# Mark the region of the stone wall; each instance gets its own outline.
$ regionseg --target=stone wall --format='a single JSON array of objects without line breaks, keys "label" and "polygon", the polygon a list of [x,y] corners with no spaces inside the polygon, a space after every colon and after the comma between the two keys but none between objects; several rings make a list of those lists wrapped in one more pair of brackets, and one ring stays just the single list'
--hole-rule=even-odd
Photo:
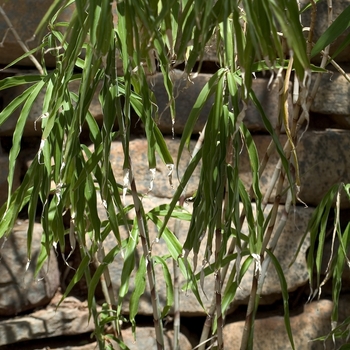
[{"label": "stone wall", "polygon": [[[304,242],[293,265],[289,266],[315,207],[332,184],[340,182],[350,183],[350,109],[349,105],[350,85],[343,75],[337,72],[330,66],[329,72],[323,75],[321,87],[311,108],[310,124],[298,147],[298,151],[302,181],[300,197],[308,206],[296,206],[289,217],[275,253],[280,260],[286,279],[290,295],[291,325],[297,349],[323,349],[324,343],[309,341],[331,330],[330,317],[333,305],[330,299],[330,285],[325,285],[321,300],[306,303],[309,294],[306,255],[310,241]],[[38,221],[34,227],[32,254],[32,263],[27,267],[27,252],[26,237],[28,224],[24,213],[17,221],[12,234],[6,239],[0,239],[0,349],[94,349],[96,345],[89,336],[94,329],[93,321],[89,321],[86,298],[87,288],[83,281],[78,283],[68,298],[56,309],[61,296],[74,273],[53,250],[49,260],[34,279],[34,267],[39,253],[42,228]],[[181,134],[188,115],[201,89],[214,73],[213,64],[206,62],[205,70],[193,80],[193,84],[188,84],[181,71],[174,71],[172,78],[178,91],[176,102],[177,117],[175,125],[176,138],[172,137],[171,122],[166,110],[167,98],[160,73],[150,78],[150,88],[154,90],[162,115],[159,125],[175,162]],[[282,298],[277,275],[271,266],[265,283],[255,326],[255,349],[290,349],[284,325]],[[225,341],[229,349],[238,349],[244,324],[245,310],[250,291],[252,271],[248,271],[239,288],[224,328]],[[181,295],[180,309],[182,317],[181,349],[190,349],[198,344],[201,327],[206,315],[189,292]],[[31,161],[35,157],[40,141],[39,124],[35,130],[34,125],[40,115],[41,102],[40,95],[28,118],[24,136],[22,150],[15,173],[15,185],[19,184]],[[130,328],[124,328],[123,337],[130,349],[154,349],[155,345],[149,289],[140,301],[140,319],[138,323],[137,341],[133,342]],[[133,133],[130,149],[138,191],[148,193],[150,181],[147,157],[147,142],[143,134],[142,126],[138,123]],[[8,153],[16,121],[16,114],[0,127],[0,205],[6,201],[7,195]],[[142,201],[146,211],[162,203],[169,203],[177,185],[174,180],[174,189],[169,185],[166,166],[159,166],[153,189]],[[253,81],[253,88],[272,124],[276,124],[278,91],[276,85],[267,90],[268,77],[259,77]],[[260,155],[267,149],[269,138],[256,110],[250,105],[244,122],[254,134],[254,139]],[[123,159],[121,142],[113,141],[111,151],[111,163],[117,181],[122,182],[123,176],[122,167]],[[9,34],[0,50],[1,64],[5,64],[21,54],[14,39]],[[346,318],[350,309],[349,286],[349,270],[344,277],[344,292],[340,300],[340,321]],[[10,7],[10,1],[5,8],[19,32],[27,40],[28,26],[21,31],[23,23],[14,22],[18,12],[26,9]],[[120,284],[121,264],[117,257],[110,267],[113,288],[117,291]],[[242,152],[240,176],[246,185],[250,185],[249,162],[246,154]],[[30,61],[25,61],[26,67],[17,66],[0,73],[1,78],[11,75],[30,73]],[[19,88],[0,92],[0,99],[4,106],[23,91]],[[278,159],[275,155],[271,160],[262,177],[262,190],[274,171]],[[200,116],[194,131],[197,135],[203,128],[210,106],[210,101]],[[97,97],[93,100],[90,111],[98,121],[103,117]],[[350,72],[349,49],[337,60],[346,72]],[[350,203],[345,199],[342,203],[342,217],[345,223],[350,219]],[[166,349],[172,349],[171,316],[166,327]],[[199,169],[195,172],[187,191],[189,196],[193,194],[199,179]],[[349,0],[343,0],[333,6],[336,13],[350,4]],[[185,153],[180,163],[179,173],[183,171],[191,155]],[[160,303],[164,302],[165,297],[162,279],[159,272]],[[114,236],[109,236],[105,242],[107,251],[115,246]],[[326,12],[325,1],[320,1],[318,19]],[[74,253],[70,260],[71,267],[76,267],[80,257]],[[154,246],[154,253],[164,251],[164,242],[160,242]],[[7,27],[0,17],[0,38]],[[100,202],[99,214],[102,219],[106,216],[104,208]],[[207,308],[212,297],[209,293],[203,300]],[[319,19],[317,26],[318,34],[322,32],[323,21]],[[186,228],[184,223],[180,241],[184,241]],[[39,19],[27,17],[34,27]],[[156,234],[156,229],[151,227],[151,236]],[[102,293],[97,289],[97,295],[102,301]],[[186,208],[191,212],[191,204],[187,203]],[[279,212],[283,212],[283,197]],[[281,135],[282,144],[287,136]],[[208,279],[205,283],[209,285],[213,282]],[[123,312],[128,313],[127,303]],[[306,24],[308,17],[302,17]],[[326,348],[331,348],[331,344],[327,343]],[[213,56],[208,54],[207,61]]]}]

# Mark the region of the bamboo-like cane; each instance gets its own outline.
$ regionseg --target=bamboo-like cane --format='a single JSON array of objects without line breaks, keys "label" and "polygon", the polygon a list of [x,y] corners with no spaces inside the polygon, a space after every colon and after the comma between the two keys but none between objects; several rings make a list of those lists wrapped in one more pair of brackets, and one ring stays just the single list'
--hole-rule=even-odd
[{"label": "bamboo-like cane", "polygon": [[[156,335],[157,349],[160,350],[164,349],[164,345],[163,326],[161,316],[158,293],[157,293],[154,267],[149,240],[148,231],[146,227],[142,213],[142,204],[140,198],[138,197],[135,180],[133,176],[132,170],[130,169],[130,181],[131,191],[133,199],[140,236],[143,249],[143,252],[146,262],[147,273],[150,289],[152,306],[153,310],[153,318]],[[132,163],[130,158],[129,160],[130,168]]]}]

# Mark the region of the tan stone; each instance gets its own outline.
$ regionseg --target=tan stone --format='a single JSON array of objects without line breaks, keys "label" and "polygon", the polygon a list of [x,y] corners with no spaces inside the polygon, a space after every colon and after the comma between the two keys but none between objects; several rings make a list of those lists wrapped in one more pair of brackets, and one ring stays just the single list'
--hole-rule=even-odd
[{"label": "tan stone", "polygon": [[[140,327],[136,329],[136,342],[134,341],[132,333],[130,328],[123,331],[123,340],[130,350],[151,350],[155,349],[157,345],[155,337],[155,331],[153,327]],[[164,334],[164,349],[169,350],[173,349],[173,339],[174,335],[173,331],[166,331]],[[179,342],[181,350],[191,350],[192,348],[191,344],[184,334],[180,334]]]},{"label": "tan stone", "polygon": [[[287,282],[288,290],[292,291],[308,282],[305,254],[309,246],[309,239],[305,240],[293,265],[289,266],[293,259],[302,236],[305,232],[308,221],[313,213],[311,208],[296,207],[295,212],[291,212],[276,249],[275,254],[281,265]],[[270,264],[262,292],[261,303],[270,304],[281,298],[279,281],[273,265]],[[186,316],[204,315],[204,311],[191,291],[181,291],[180,312]],[[250,267],[238,289],[232,309],[241,304],[245,304],[249,298],[254,266]],[[152,244],[152,255],[161,256],[167,254],[168,249],[162,237],[158,243],[156,239],[158,230],[153,223],[149,221],[148,226],[149,233]],[[113,263],[108,266],[115,292],[119,290],[123,263],[123,257],[119,253],[115,258]],[[205,277],[204,290],[199,286],[199,291],[203,304],[207,310],[210,306],[213,294],[214,274]],[[139,307],[139,314],[152,315],[151,298],[147,281],[146,292],[141,297]],[[157,289],[160,294],[160,303],[163,308],[165,304],[165,292],[166,288],[161,267],[156,265],[156,273]],[[158,205],[170,203],[170,199],[162,199],[148,196],[141,199],[146,213]],[[184,244],[190,223],[183,221],[178,235],[180,244]],[[197,273],[201,271],[207,237],[204,237],[198,259]],[[117,244],[114,235],[110,234],[105,241],[106,254]],[[142,249],[140,241],[136,258],[136,266],[142,254]],[[130,278],[130,292],[134,289],[135,270]],[[128,293],[123,309],[127,314],[130,295]],[[192,204],[185,204],[185,210],[192,212]],[[167,225],[170,230],[174,230],[174,219]],[[243,233],[248,234],[248,228],[246,224],[241,228]],[[171,275],[174,270],[170,259],[168,266]],[[126,230],[121,226],[121,235],[126,239]],[[181,276],[181,284],[183,288],[187,277]],[[106,218],[103,206],[100,206],[99,212]],[[136,216],[133,209],[129,214],[130,220]],[[284,209],[282,205],[279,210],[278,221]],[[132,203],[132,199],[128,195],[126,204]],[[193,255],[191,252],[188,260],[192,263]],[[271,209],[270,205],[266,209],[266,215]]]},{"label": "tan stone", "polygon": [[[332,185],[342,182],[350,183],[350,160],[348,152],[343,152],[350,147],[350,132],[343,130],[333,130],[329,129],[324,131],[310,131],[306,132],[297,147],[301,185],[299,195],[300,199],[308,205],[317,206]],[[137,190],[142,194],[148,194],[151,182],[151,173],[148,166],[147,151],[147,139],[137,139],[130,142],[130,153]],[[168,176],[169,170],[158,157],[157,168],[153,188],[150,194],[161,197],[172,197],[179,184],[175,169],[173,173],[173,189],[169,182]],[[121,142],[113,142],[111,149],[111,163],[117,182],[123,183],[123,171],[122,166],[124,158]],[[275,154],[270,157],[269,162],[261,177],[260,185],[263,196],[268,189],[270,181],[275,171],[279,156]],[[248,189],[251,183],[250,162],[244,149],[240,156],[240,178]],[[253,137],[260,156],[263,157],[272,137],[268,135],[257,135]],[[199,179],[200,171],[197,167],[186,190],[186,196],[192,196],[196,189]],[[178,150],[179,141],[167,139],[166,141],[175,164]],[[182,156],[179,169],[180,178],[190,159],[189,151],[185,150]],[[350,204],[345,195],[342,195],[341,202],[343,208],[349,208]],[[281,135],[280,141],[283,146],[287,140],[286,136]],[[269,200],[274,202],[274,192]],[[285,202],[285,197],[281,198],[281,203]],[[191,150],[195,144],[191,141]]]},{"label": "tan stone", "polygon": [[[157,154],[157,163],[155,177],[152,191],[149,193],[154,196],[171,198],[178,187],[179,183],[178,175],[180,180],[191,158],[189,151],[185,149],[182,155],[178,170],[174,169],[172,173],[172,185],[168,177],[169,169],[163,162]],[[142,194],[147,194],[150,188],[152,176],[149,169],[148,156],[147,158],[148,143],[146,139],[136,139],[130,142],[129,149],[133,173],[138,192]],[[124,155],[121,142],[112,142],[110,156],[111,165],[117,182],[123,184],[124,175],[123,170]],[[199,179],[199,169],[196,169],[186,189],[186,196],[192,196],[196,189]],[[168,138],[166,141],[167,146],[175,164],[176,164],[179,145],[179,141]],[[191,141],[191,149],[195,147],[195,142]],[[93,149],[92,145],[89,149]]]},{"label": "tan stone", "polygon": [[[296,207],[290,211],[286,224],[279,240],[274,254],[281,266],[286,282],[289,293],[295,290],[299,287],[305,285],[308,281],[308,272],[306,262],[306,253],[309,247],[309,237],[307,237],[303,243],[294,263],[290,266],[297,252],[298,246],[306,230],[309,221],[313,212],[313,208]],[[271,304],[276,300],[281,299],[281,290],[279,278],[274,265],[270,263],[262,290],[260,304]],[[245,275],[237,291],[235,305],[246,303],[251,293],[251,288],[254,271],[251,267]],[[281,223],[284,207],[281,205],[278,210],[276,225]],[[248,228],[246,224],[242,229],[243,233],[248,234]],[[276,230],[275,226],[270,242],[274,240]],[[265,215],[272,209],[272,205],[268,205]]]},{"label": "tan stone", "polygon": [[[317,302],[313,302],[305,305],[301,314],[291,317],[290,321],[295,347],[296,350],[304,350],[308,349],[316,350],[331,349],[333,344],[329,340],[324,347],[323,342],[318,341],[312,342],[312,340],[328,333],[331,328],[331,314],[333,305],[331,301],[326,300],[322,300]],[[285,350],[292,349],[286,330],[283,316],[277,316],[261,319],[256,319],[254,326],[254,350],[277,350],[281,349]],[[224,341],[231,350],[240,349],[242,334],[244,326],[244,321],[232,323],[224,325]]]},{"label": "tan stone", "polygon": [[[122,331],[123,341],[127,347],[131,350],[154,350],[156,347],[156,338],[154,328],[149,326],[143,327],[136,327],[136,341],[134,340],[132,332],[130,328],[126,329]],[[97,342],[93,342],[82,346],[74,346],[72,343],[72,346],[61,348],[56,348],[50,347],[50,349],[55,350],[95,350],[99,348]],[[164,333],[164,350],[173,350],[173,331],[167,330]],[[180,350],[191,350],[192,348],[191,344],[188,339],[184,334],[180,333],[179,342],[180,346]],[[112,345],[114,349],[118,348],[114,341],[110,341],[110,345]]]}]

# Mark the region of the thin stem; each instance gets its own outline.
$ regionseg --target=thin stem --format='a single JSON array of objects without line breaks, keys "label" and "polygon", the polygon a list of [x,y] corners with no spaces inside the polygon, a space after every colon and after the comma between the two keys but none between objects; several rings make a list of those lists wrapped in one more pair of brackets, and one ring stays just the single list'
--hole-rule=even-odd
[{"label": "thin stem", "polygon": [[[217,349],[220,350],[224,349],[223,330],[224,323],[224,319],[222,309],[222,284],[223,282],[221,274],[221,267],[217,266],[215,269],[215,289],[214,291],[216,304],[217,326]],[[223,187],[223,199],[224,205],[221,209],[221,215],[218,215],[217,218],[215,234],[215,261],[217,264],[220,260],[220,257],[222,249],[226,249],[223,246],[224,233],[222,227],[224,227],[225,217],[225,209],[227,201],[227,192],[225,191],[225,187]],[[230,156],[233,157],[228,146],[226,156],[226,162],[230,162]],[[226,183],[228,181],[224,173],[222,176],[222,183]],[[232,146],[232,142],[230,137],[228,144]]]},{"label": "thin stem", "polygon": [[[131,170],[129,175],[131,180],[130,183],[133,200],[138,224],[138,228],[140,233],[141,241],[143,249],[143,253],[146,260],[147,273],[150,289],[152,306],[153,310],[153,318],[156,335],[157,347],[158,350],[164,349],[163,324],[162,324],[160,308],[158,295],[156,287],[156,283],[154,267],[153,261],[152,259],[148,233],[142,213],[142,205],[140,200],[137,194],[136,184]],[[130,169],[131,167],[131,159],[129,159]]]},{"label": "thin stem", "polygon": [[[250,296],[247,308],[246,318],[243,332],[242,336],[241,345],[240,349],[243,350],[249,349],[249,344],[251,336],[251,332],[253,331],[254,315],[256,297],[257,293],[258,281],[258,276],[254,274],[252,281],[251,293]],[[255,263],[254,270],[255,270],[256,265],[256,261]]]},{"label": "thin stem", "polygon": [[[104,296],[110,311],[108,315],[113,316],[112,310],[114,310],[116,304],[114,296],[112,284],[108,268],[108,266],[106,266],[104,271],[100,278],[101,285]],[[101,243],[101,246],[97,254],[99,256],[94,258],[94,262],[96,269],[98,268],[105,257],[105,253],[104,248]],[[118,319],[114,318],[112,322],[112,325],[115,337],[123,341],[122,336],[118,322]],[[116,344],[117,350],[121,350],[118,344]]]},{"label": "thin stem", "polygon": [[[179,338],[180,334],[181,315],[180,310],[180,293],[179,268],[176,261],[174,259],[173,261],[173,266],[174,280],[173,284],[174,288],[174,342],[173,347],[174,345],[174,350],[180,350]],[[174,232],[177,238],[181,228],[181,221],[178,219],[176,219],[174,228]]]},{"label": "thin stem", "polygon": [[[221,272],[219,267],[215,273],[215,295],[216,303],[217,325],[217,341],[218,345],[217,346],[218,350],[224,349],[223,332],[223,323],[222,304],[221,285],[222,287]],[[215,237],[216,245],[215,260],[218,261],[221,249],[222,237],[221,227],[217,227]]]},{"label": "thin stem", "polygon": [[[180,320],[180,312],[179,307],[180,299],[178,275],[179,275],[178,268],[176,261],[173,261],[174,279],[174,350],[180,349],[178,342],[179,338]],[[199,152],[202,147],[204,139],[206,124],[205,124],[194,148],[191,157],[192,158]],[[177,238],[179,236],[180,228],[180,220],[176,218],[174,233]],[[187,183],[179,200],[179,205],[183,206],[185,199],[185,195],[187,187]],[[206,341],[209,334],[209,331],[206,334],[203,345],[203,349],[201,346],[198,348],[204,350],[205,345],[205,341]],[[209,329],[210,331],[211,325],[211,320],[210,323]]]},{"label": "thin stem", "polygon": [[313,38],[314,30],[316,22],[316,18],[317,8],[316,4],[314,0],[310,0],[311,6],[311,10],[310,29],[308,34],[307,45],[307,53],[309,60],[310,58],[310,54],[311,54]]}]

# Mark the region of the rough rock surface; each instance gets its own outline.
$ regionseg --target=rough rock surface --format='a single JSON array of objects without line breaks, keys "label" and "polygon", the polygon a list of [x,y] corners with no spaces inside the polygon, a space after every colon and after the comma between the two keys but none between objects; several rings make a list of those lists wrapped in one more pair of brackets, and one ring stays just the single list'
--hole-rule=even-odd
[{"label": "rough rock surface", "polygon": [[[291,317],[290,321],[295,347],[298,350],[323,350],[332,348],[332,344],[329,340],[324,348],[324,343],[319,341],[313,342],[310,340],[327,334],[331,329],[331,314],[333,305],[331,301],[326,300],[322,300],[318,302],[314,302],[305,305],[302,313],[296,316]],[[278,350],[282,349],[285,350],[292,349],[286,330],[283,315],[256,320],[254,326],[254,350]],[[229,345],[229,349],[232,350],[240,349],[242,334],[244,326],[244,321],[232,323],[224,325],[224,342]]]},{"label": "rough rock surface", "polygon": [[350,92],[350,84],[343,75],[337,72],[330,72],[322,75],[320,86],[312,105],[310,111],[315,112],[322,114],[328,114],[333,116],[339,116],[338,119],[342,116],[348,116],[350,113],[350,108],[349,104],[343,102],[349,98]]},{"label": "rough rock surface", "polygon": [[[28,0],[24,1],[8,1],[4,7],[4,11],[11,22],[12,27],[14,28],[21,39],[24,42],[28,45],[30,49],[34,48],[40,44],[40,39],[33,40],[33,36],[39,24],[50,6],[50,2],[43,0]],[[24,54],[23,50],[10,30],[6,35],[9,25],[1,17],[0,26],[0,41],[4,40],[0,48],[0,64],[8,64]],[[61,21],[68,21],[72,13],[72,6],[62,12],[60,16]],[[55,57],[50,54],[46,55],[47,65],[55,65]],[[29,66],[33,66],[32,61],[27,58],[20,61],[17,65]]]},{"label": "rough rock surface", "polygon": [[[179,173],[179,179],[182,176],[190,160],[190,154],[186,148],[183,152],[179,166],[179,169],[174,169],[172,173],[172,185],[168,175],[170,171],[168,167],[162,162],[157,154],[157,164],[156,171],[152,191],[149,193],[154,196],[171,198],[178,187],[179,183],[177,173]],[[133,173],[138,192],[142,194],[147,194],[150,188],[152,176],[149,167],[147,153],[148,144],[146,139],[134,139],[130,144],[129,149]],[[124,155],[121,142],[112,142],[111,148],[110,159],[113,171],[117,182],[123,184],[123,167]],[[193,174],[186,191],[186,196],[192,196],[198,185],[200,169],[196,169]],[[169,151],[176,165],[179,144],[179,140],[173,140],[169,138],[166,141]],[[195,147],[195,142],[191,141],[191,149]],[[90,149],[94,148],[91,145]]]},{"label": "rough rock surface", "polygon": [[[313,209],[301,207],[296,207],[294,212],[290,213],[286,226],[281,236],[274,255],[279,259],[286,278],[288,289],[292,291],[308,282],[308,275],[306,265],[305,253],[309,245],[308,239],[305,240],[294,264],[289,269],[289,265],[292,261],[296,253],[297,245],[304,234]],[[262,293],[261,303],[270,304],[281,298],[280,291],[280,285],[278,277],[272,264],[270,264]],[[187,316],[204,315],[204,311],[191,291],[182,291],[181,296],[180,309],[183,314]],[[253,266],[251,266],[238,289],[233,307],[246,303],[250,294],[250,290],[253,273]],[[115,258],[114,262],[109,266],[109,270],[114,290],[118,291],[120,287],[123,262],[122,254],[118,254]],[[150,223],[149,227],[150,237],[152,244],[152,256],[156,255],[163,256],[167,248],[165,241],[161,238],[159,242],[155,241],[157,231],[155,225]],[[205,307],[209,309],[213,294],[214,276],[211,275],[206,278],[204,285],[205,295],[201,289],[199,291]],[[166,296],[165,292],[166,288],[161,267],[156,265],[156,274],[157,288],[160,294],[159,300],[162,307],[165,305]],[[150,302],[150,294],[147,280],[147,285],[145,293],[140,299],[139,310],[139,314],[152,315],[152,308]],[[150,196],[143,198],[143,205],[146,213],[155,206],[165,203],[170,203],[170,200],[164,199],[158,199]],[[106,254],[115,246],[116,242],[114,235],[110,234],[105,241]],[[182,245],[185,241],[188,223],[182,222],[179,236],[179,240]],[[196,273],[200,271],[200,265],[204,258],[204,249],[202,245],[198,259],[198,265]],[[135,271],[130,280],[130,291],[135,289],[134,281]],[[142,249],[139,245],[136,261],[137,264],[142,254]],[[124,307],[126,313],[128,310],[128,302],[131,295],[127,295]],[[247,233],[248,229],[246,224],[242,227],[242,232]],[[172,221],[168,226],[169,230],[173,230],[174,224]],[[284,209],[281,205],[278,216],[279,218]],[[171,264],[168,267],[171,274],[173,268]],[[181,282],[183,284],[187,281],[183,276]],[[186,209],[191,211],[191,206],[187,206]],[[267,208],[267,213],[271,208],[270,204]],[[135,216],[132,210],[130,217]],[[190,262],[192,262],[192,255],[190,255]],[[202,244],[205,244],[205,237]],[[100,215],[105,215],[103,211]],[[131,199],[127,198],[129,203]],[[99,209],[103,209],[102,205]]]},{"label": "rough rock surface", "polygon": [[[313,212],[313,208],[305,208],[298,205],[295,209],[291,209],[284,229],[279,240],[274,254],[280,264],[283,271],[288,289],[290,292],[307,283],[308,279],[308,274],[305,256],[310,243],[308,236],[303,243],[294,263],[290,266],[297,252],[298,245],[306,231],[307,225]],[[270,263],[262,290],[260,304],[271,304],[276,300],[281,298],[281,290],[279,278],[274,265]],[[252,280],[254,272],[252,266],[244,276],[236,294],[237,302],[234,304],[241,304],[249,299],[251,288]],[[280,223],[283,214],[284,206],[280,205],[278,211],[276,223]],[[276,228],[275,226],[270,242],[274,241]],[[242,233],[248,233],[248,227],[244,226],[242,229]],[[268,205],[265,215],[271,210],[272,205]]]},{"label": "rough rock surface", "polygon": [[73,335],[91,332],[94,330],[94,325],[93,320],[88,321],[89,317],[89,313],[86,302],[81,302],[77,299],[73,297],[67,297],[62,303],[56,311],[56,305],[52,304],[45,309],[41,309],[28,315],[15,317],[17,318],[0,320],[0,345],[11,344],[32,339],[48,338],[57,336],[68,335]]},{"label": "rough rock surface", "polygon": [[[301,185],[299,195],[300,199],[308,205],[317,206],[332,185],[343,182],[346,183],[350,182],[350,157],[349,153],[344,151],[350,147],[350,132],[345,130],[333,130],[329,129],[324,131],[307,131],[300,141],[297,147]],[[275,171],[278,160],[277,154],[271,156],[266,168],[261,177],[261,190],[263,194],[267,192],[269,186],[269,182]],[[240,176],[247,189],[251,183],[250,167],[248,158],[244,150],[240,158],[241,162]],[[266,135],[255,135],[254,140],[261,158],[264,155],[270,141],[270,137]],[[346,196],[342,196],[342,208],[348,208],[350,204]],[[286,136],[281,136],[280,141],[283,146],[287,140]],[[273,192],[270,201],[274,200]],[[284,203],[283,196],[280,203]]]},{"label": "rough rock surface", "polygon": [[[140,327],[136,329],[136,342],[134,340],[131,329],[129,328],[123,331],[122,330],[123,340],[130,350],[151,350],[156,349],[157,346],[155,334],[155,331],[153,327]],[[164,350],[173,350],[173,338],[174,334],[173,331],[166,331],[164,334]],[[180,333],[180,337],[179,342],[181,350],[191,350],[192,348],[191,344],[184,334]]]},{"label": "rough rock surface", "polygon": [[[316,20],[314,33],[313,38],[313,42],[316,42],[319,38],[326,30],[328,26],[328,13],[329,13],[327,1],[318,1],[317,4]],[[338,0],[332,3],[332,9],[333,15],[332,22],[339,16],[341,12],[349,6],[350,2],[349,0]],[[346,37],[349,33],[349,30],[346,30],[340,35],[338,39],[331,44],[330,51],[331,57],[337,49],[344,41]],[[350,48],[348,45],[335,59],[337,63],[344,62],[349,62]],[[311,20],[310,15],[311,9],[310,9],[302,13],[302,23],[304,27],[309,27]],[[300,0],[301,8],[309,4],[308,0]],[[315,62],[320,62],[321,58],[321,54],[314,57],[313,60]],[[304,32],[307,36],[308,31]]]},{"label": "rough rock surface", "polygon": [[[329,129],[325,131],[307,131],[301,139],[297,147],[301,185],[299,196],[301,200],[309,205],[317,206],[333,184],[350,182],[350,155],[343,150],[350,148],[350,131]],[[130,143],[130,154],[133,166],[133,171],[138,191],[143,194],[148,194],[151,182],[151,173],[149,169],[147,157],[147,140],[138,138]],[[151,195],[171,198],[179,184],[175,168],[173,175],[173,188],[170,184],[168,177],[169,170],[158,157],[156,173]],[[117,182],[123,183],[123,155],[121,142],[113,142],[111,150],[111,163]],[[261,177],[261,189],[263,195],[267,192],[270,180],[273,176],[278,161],[278,157],[275,152],[270,158],[266,168]],[[241,165],[240,176],[247,188],[251,185],[250,163],[245,149],[240,156]],[[263,157],[271,139],[269,135],[255,135],[253,137],[261,159]],[[197,167],[186,190],[186,196],[192,196],[198,183],[200,171]],[[166,141],[175,164],[180,141],[167,139]],[[190,159],[190,153],[185,149],[178,169],[180,178]],[[341,203],[343,208],[349,207],[350,203],[344,195]],[[281,135],[280,141],[283,146],[287,140],[286,135]],[[269,200],[274,202],[274,192]],[[196,142],[191,141],[192,150]],[[285,197],[281,198],[281,203],[284,203]]]},{"label": "rough rock surface", "polygon": [[[123,340],[130,350],[154,350],[156,347],[155,333],[154,328],[148,326],[136,328],[136,342],[134,339],[131,329],[129,328],[122,331]],[[74,346],[56,347],[50,346],[50,350],[97,350],[98,346],[96,342],[80,346]],[[164,331],[164,350],[173,350],[173,331]],[[184,334],[180,333],[179,342],[180,346],[180,350],[191,350],[192,346],[189,340]],[[112,346],[115,345],[114,342],[110,342]],[[116,345],[113,349],[117,349]]]},{"label": "rough rock surface", "polygon": [[[204,85],[205,85],[213,75],[201,73],[190,81],[183,76],[183,71],[175,70],[170,73],[173,80],[176,109],[176,117],[174,126],[171,120],[169,106],[169,99],[163,84],[163,78],[161,74],[157,74],[148,78],[150,87],[154,92],[158,108],[158,116],[156,119],[157,124],[162,133],[170,135],[180,135],[183,131],[193,106]],[[259,78],[253,80],[253,89],[265,112],[265,113],[274,128],[278,120],[278,111],[275,107],[279,102],[278,85],[276,81],[270,84],[268,78]],[[42,109],[45,93],[43,90],[38,96],[29,114],[24,131],[25,136],[41,135],[41,125]],[[266,131],[260,114],[250,101],[248,106],[244,120],[245,125],[252,131]],[[202,131],[208,117],[213,101],[212,97],[204,106],[197,121],[193,130],[193,134],[197,134]],[[12,135],[14,129],[19,115],[18,109],[7,121],[0,126],[0,135]],[[6,90],[3,95],[3,102],[4,106],[8,105],[14,98],[22,93],[28,86],[25,85]],[[97,93],[92,100],[89,110],[97,121],[101,123],[103,116]],[[74,81],[69,84],[70,91],[77,93],[79,88],[80,81]],[[37,72],[29,70],[25,71],[21,70],[14,70],[12,74],[37,74]],[[291,111],[292,105],[290,100],[289,106]]]},{"label": "rough rock surface", "polygon": [[[44,118],[43,111],[43,105],[45,96],[45,92],[43,89],[38,95],[27,117],[24,129],[24,136],[41,136],[41,126],[42,118]],[[21,109],[17,109],[12,114],[0,127],[0,136],[8,136],[13,134]],[[24,92],[30,85],[21,85],[5,91],[4,95],[2,95],[4,107],[8,105],[14,98]],[[98,92],[93,97],[89,109],[90,113],[94,116],[97,122],[101,122],[102,118],[102,110],[98,98]],[[78,79],[69,83],[69,90],[78,94],[80,82]],[[24,75],[37,74],[37,71],[27,70],[16,70],[15,75]]]},{"label": "rough rock surface", "polygon": [[42,230],[41,225],[37,224],[34,225],[33,237],[31,254],[32,258],[27,271],[26,266],[28,261],[27,252],[27,236],[28,226],[24,224],[15,227],[13,231],[5,241],[5,237],[0,239],[0,270],[2,271],[0,275],[0,315],[12,316],[24,311],[31,310],[40,306],[42,307],[48,304],[56,292],[59,286],[59,274],[57,261],[54,252],[51,253],[50,260],[41,270],[36,278],[34,279],[35,266],[40,252],[41,244],[41,236]]},{"label": "rough rock surface", "polygon": [[[159,117],[155,120],[162,133],[171,135],[174,131],[175,135],[182,133],[191,111],[202,89],[212,76],[211,74],[199,74],[191,80],[184,76],[182,71],[175,70],[170,73],[174,86],[174,90],[176,113],[175,124],[172,125],[169,106],[169,99],[163,83],[163,78],[161,73],[149,78],[151,88],[154,92],[158,108]],[[275,106],[279,103],[278,83],[274,82],[269,85],[269,79],[265,78],[253,79],[252,87],[267,116],[273,127],[275,127],[278,120],[278,110]],[[252,103],[249,103],[244,120],[245,125],[252,131],[265,131],[266,129],[259,113]],[[197,134],[202,131],[210,112],[214,100],[211,97],[204,106],[196,123],[193,130],[193,134]],[[292,106],[290,101],[289,106]]]}]

